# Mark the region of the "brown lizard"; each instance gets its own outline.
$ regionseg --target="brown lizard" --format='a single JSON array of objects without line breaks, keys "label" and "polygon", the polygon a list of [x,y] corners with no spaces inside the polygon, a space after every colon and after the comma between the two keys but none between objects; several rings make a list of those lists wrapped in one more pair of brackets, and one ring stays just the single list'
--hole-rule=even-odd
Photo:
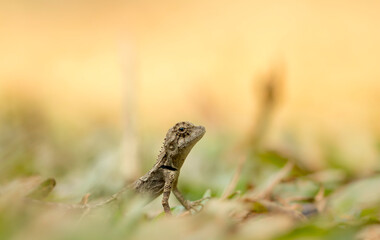
[{"label": "brown lizard", "polygon": [[202,126],[196,126],[189,122],[179,122],[169,129],[166,135],[163,146],[158,157],[157,161],[151,170],[134,182],[131,187],[137,192],[149,196],[152,200],[163,194],[162,203],[165,213],[170,214],[170,207],[168,202],[171,191],[183,206],[189,211],[195,204],[185,199],[177,187],[178,178],[180,173],[180,170],[187,156],[195,144],[202,138],[205,133],[205,128]]},{"label": "brown lizard", "polygon": [[181,168],[187,156],[195,144],[202,138],[205,133],[205,128],[202,126],[196,126],[189,122],[179,122],[169,129],[167,133],[157,161],[152,169],[133,183],[127,186],[107,199],[103,201],[93,204],[63,204],[47,202],[43,202],[33,197],[27,198],[33,202],[70,209],[80,208],[81,209],[91,209],[100,207],[112,202],[119,198],[124,192],[132,189],[136,192],[149,197],[151,201],[163,193],[162,203],[165,213],[170,214],[170,207],[168,202],[171,191],[183,206],[188,210],[199,204],[203,199],[193,202],[186,200],[178,189],[177,184]]}]

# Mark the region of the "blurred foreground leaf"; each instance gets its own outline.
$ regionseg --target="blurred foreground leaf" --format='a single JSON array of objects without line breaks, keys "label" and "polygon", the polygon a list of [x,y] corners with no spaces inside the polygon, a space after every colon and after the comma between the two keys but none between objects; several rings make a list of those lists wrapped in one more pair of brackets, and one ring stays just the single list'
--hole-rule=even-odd
[{"label": "blurred foreground leaf", "polygon": [[42,199],[46,198],[49,194],[54,188],[56,184],[56,183],[55,179],[51,178],[49,178],[41,183],[38,187],[29,194],[28,193],[28,197],[36,199]]}]

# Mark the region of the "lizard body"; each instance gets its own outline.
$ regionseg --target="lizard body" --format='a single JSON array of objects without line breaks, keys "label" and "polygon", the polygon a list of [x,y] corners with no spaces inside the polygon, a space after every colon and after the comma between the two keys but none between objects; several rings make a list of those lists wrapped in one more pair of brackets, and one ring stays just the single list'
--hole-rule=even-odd
[{"label": "lizard body", "polygon": [[192,204],[185,199],[177,187],[178,178],[180,173],[180,170],[187,156],[195,144],[202,138],[205,133],[205,128],[202,126],[196,126],[189,122],[179,122],[169,129],[166,135],[163,146],[156,162],[152,169],[133,183],[132,188],[137,192],[148,196],[153,199],[154,199],[163,194],[162,203],[165,213],[170,214],[170,207],[168,202],[171,191],[183,206],[188,210],[192,209]]}]

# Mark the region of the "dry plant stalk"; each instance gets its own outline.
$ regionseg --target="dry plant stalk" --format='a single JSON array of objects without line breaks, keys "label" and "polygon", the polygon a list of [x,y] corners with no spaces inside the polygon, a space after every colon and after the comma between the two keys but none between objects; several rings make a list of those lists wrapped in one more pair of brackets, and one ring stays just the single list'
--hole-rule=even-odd
[{"label": "dry plant stalk", "polygon": [[91,204],[88,203],[88,199],[90,195],[91,194],[86,194],[82,199],[80,203],[75,204],[61,203],[54,202],[42,201],[38,199],[26,198],[26,201],[32,203],[49,207],[60,208],[65,210],[82,209],[94,209],[105,206],[106,205],[116,200],[120,197],[120,195],[127,191],[128,188],[123,188],[118,192],[112,195],[105,200],[101,201],[97,203]]},{"label": "dry plant stalk", "polygon": [[274,189],[290,172],[293,169],[294,165],[292,162],[288,162],[271,180],[264,189],[257,193],[254,192],[249,198],[256,199],[269,199],[271,196]]},{"label": "dry plant stalk", "polygon": [[283,92],[284,74],[284,70],[282,66],[275,66],[271,71],[265,75],[262,80],[262,85],[259,92],[260,96],[259,101],[259,112],[256,119],[250,135],[247,142],[250,147],[256,149],[260,146],[268,130],[276,108],[280,100],[281,96]]},{"label": "dry plant stalk", "polygon": [[296,220],[305,221],[307,218],[300,212],[296,210],[282,206],[279,204],[271,201],[260,199],[259,200],[255,200],[251,201],[247,200],[245,201],[252,202],[256,202],[260,204],[266,208],[269,212],[274,212],[283,214],[287,215]]},{"label": "dry plant stalk", "polygon": [[314,200],[315,200],[316,207],[319,213],[320,212],[321,212],[325,210],[327,203],[327,201],[325,197],[324,198],[325,190],[323,186],[321,186],[321,187],[317,194],[316,195]]},{"label": "dry plant stalk", "polygon": [[282,66],[276,66],[263,78],[260,90],[259,107],[260,112],[254,122],[254,125],[247,138],[247,139],[240,144],[228,154],[229,158],[236,158],[233,156],[238,156],[239,162],[236,170],[229,184],[225,189],[220,200],[226,200],[234,191],[237,185],[244,166],[248,157],[245,151],[256,151],[268,130],[275,108],[278,103],[283,91],[284,74]]},{"label": "dry plant stalk", "polygon": [[259,204],[263,206],[270,212],[275,212],[287,215],[294,219],[302,221],[306,220],[306,217],[300,212],[292,208],[285,203],[285,207],[280,204],[269,200],[271,197],[274,189],[290,172],[293,168],[294,164],[292,162],[288,162],[272,179],[266,187],[260,192],[251,194],[252,195],[241,199],[245,202],[254,202]]},{"label": "dry plant stalk", "polygon": [[221,197],[221,200],[224,200],[228,198],[234,192],[239,180],[245,163],[247,159],[247,156],[240,156],[240,159],[237,168],[233,177],[231,181],[225,189]]},{"label": "dry plant stalk", "polygon": [[88,203],[88,199],[91,194],[90,193],[86,193],[88,194],[85,194],[82,198],[80,202],[80,204],[85,205]]}]

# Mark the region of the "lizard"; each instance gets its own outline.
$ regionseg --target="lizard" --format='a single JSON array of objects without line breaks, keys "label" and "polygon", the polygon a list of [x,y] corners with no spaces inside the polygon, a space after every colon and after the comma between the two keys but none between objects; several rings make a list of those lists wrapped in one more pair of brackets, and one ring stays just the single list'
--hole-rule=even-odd
[{"label": "lizard", "polygon": [[63,204],[39,201],[39,197],[34,197],[32,195],[26,199],[36,203],[60,207],[67,209],[92,209],[101,207],[116,200],[127,190],[132,190],[137,193],[148,197],[152,200],[163,194],[162,201],[162,205],[166,214],[170,215],[169,197],[172,191],[179,201],[187,210],[191,210],[195,206],[199,204],[203,199],[193,202],[186,200],[177,187],[178,179],[181,168],[187,156],[196,143],[202,138],[206,131],[203,126],[196,126],[189,122],[179,122],[169,129],[164,140],[164,143],[159,154],[156,162],[151,170],[131,184],[127,185],[121,190],[105,200],[94,204]]},{"label": "lizard", "polygon": [[181,168],[187,156],[196,143],[202,138],[206,131],[203,126],[196,126],[189,122],[179,122],[169,129],[164,140],[164,143],[159,154],[156,162],[151,170],[131,184],[131,188],[135,190],[135,192],[148,196],[153,200],[162,194],[162,205],[166,214],[171,214],[170,207],[168,202],[171,191],[181,204],[189,211],[195,204],[185,199],[181,192],[178,189],[177,184]]}]

